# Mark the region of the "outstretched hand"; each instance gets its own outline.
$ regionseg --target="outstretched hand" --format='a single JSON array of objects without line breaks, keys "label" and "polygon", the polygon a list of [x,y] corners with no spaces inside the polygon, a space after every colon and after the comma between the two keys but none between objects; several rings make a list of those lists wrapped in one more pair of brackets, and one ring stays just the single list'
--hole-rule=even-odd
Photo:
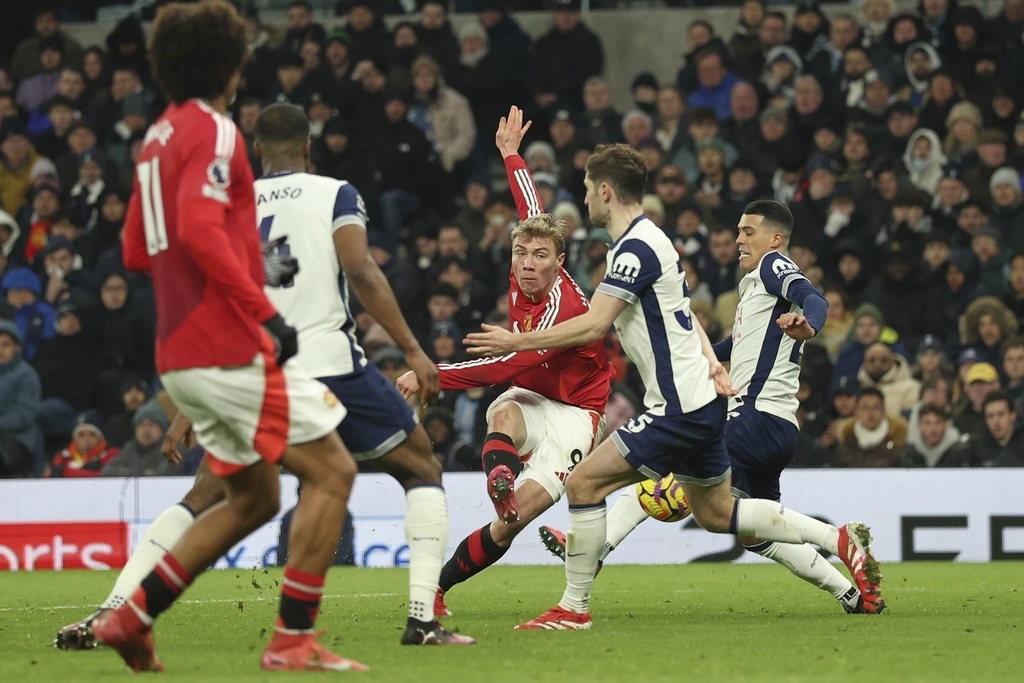
[{"label": "outstretched hand", "polygon": [[809,340],[815,336],[816,332],[813,327],[809,325],[805,316],[792,312],[781,314],[777,320],[777,324],[787,335],[796,340],[801,341]]},{"label": "outstretched hand", "polygon": [[463,343],[469,353],[481,356],[502,356],[515,351],[515,341],[516,335],[502,327],[482,323],[482,331],[466,335]]},{"label": "outstretched hand", "polygon": [[495,136],[496,145],[503,158],[516,154],[524,137],[532,125],[532,121],[523,122],[523,111],[513,104],[507,117],[501,117]]}]

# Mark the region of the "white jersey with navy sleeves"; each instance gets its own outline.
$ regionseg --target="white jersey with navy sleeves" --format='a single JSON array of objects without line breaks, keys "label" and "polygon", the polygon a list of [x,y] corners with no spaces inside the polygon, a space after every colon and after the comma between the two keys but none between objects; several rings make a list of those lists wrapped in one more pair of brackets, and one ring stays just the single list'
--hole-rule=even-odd
[{"label": "white jersey with navy sleeves", "polygon": [[[283,317],[299,331],[297,360],[313,377],[328,377],[349,374],[366,366],[365,353],[356,341],[354,321],[348,306],[349,292],[346,278],[340,267],[333,238],[334,232],[341,226],[354,224],[366,229],[365,205],[356,188],[345,181],[303,173],[292,172],[267,176],[256,181],[257,217],[261,239],[266,240],[287,236],[286,247],[299,262],[299,271],[291,287],[267,288],[268,297]],[[316,285],[327,280],[338,283],[337,287],[325,289]]]},{"label": "white jersey with navy sleeves", "polygon": [[596,290],[630,303],[614,322],[625,353],[636,364],[646,388],[644,403],[647,412],[654,415],[675,415],[691,412],[706,405],[716,398],[715,386],[709,376],[710,365],[702,352],[701,338],[694,328],[684,276],[676,250],[664,232],[642,215],[634,220],[624,234],[612,244],[607,255],[606,275]]},{"label": "white jersey with navy sleeves", "polygon": [[807,283],[807,279],[793,261],[777,251],[768,251],[754,269],[748,272],[739,283],[740,300],[736,311],[732,333],[730,376],[738,394],[730,400],[730,409],[739,403],[750,404],[757,410],[774,415],[797,425],[796,413],[799,403],[796,397],[799,385],[801,343],[784,333],[776,322],[781,315],[788,312],[802,313],[801,307],[791,301],[791,290],[797,282]]}]

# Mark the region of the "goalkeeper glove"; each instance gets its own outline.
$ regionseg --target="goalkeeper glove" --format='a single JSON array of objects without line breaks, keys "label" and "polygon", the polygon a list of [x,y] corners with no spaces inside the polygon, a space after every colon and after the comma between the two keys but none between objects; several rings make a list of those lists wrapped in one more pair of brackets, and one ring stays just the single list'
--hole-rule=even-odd
[{"label": "goalkeeper glove", "polygon": [[266,285],[272,287],[286,287],[292,284],[295,276],[299,271],[299,264],[297,259],[290,255],[286,241],[288,236],[282,236],[273,240],[262,243],[263,263]]},{"label": "goalkeeper glove", "polygon": [[288,324],[280,314],[276,314],[261,324],[274,341],[276,349],[276,361],[279,366],[283,366],[286,361],[296,355],[298,348],[297,330]]}]

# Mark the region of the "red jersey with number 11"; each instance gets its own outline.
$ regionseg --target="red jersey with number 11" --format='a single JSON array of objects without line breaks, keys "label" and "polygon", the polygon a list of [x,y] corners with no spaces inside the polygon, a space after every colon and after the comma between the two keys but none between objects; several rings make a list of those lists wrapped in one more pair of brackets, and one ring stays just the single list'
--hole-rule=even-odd
[{"label": "red jersey with number 11", "polygon": [[[539,351],[528,351],[454,364],[439,364],[441,388],[456,389],[504,383],[511,380],[513,385],[534,391],[550,399],[603,414],[610,394],[610,383],[616,373],[607,360],[603,341],[599,340],[585,345]],[[534,303],[520,290],[514,271],[510,271],[509,310],[513,333],[526,333],[546,328],[585,313],[590,307],[589,301],[564,268],[560,268],[553,287],[546,297]],[[513,154],[504,161],[521,220],[543,212],[535,185],[521,157]]]},{"label": "red jersey with number 11", "polygon": [[254,180],[242,136],[232,121],[197,99],[170,105],[148,131],[137,163],[132,193],[124,223],[123,258],[128,269],[152,272],[157,314],[156,364],[159,373],[185,368],[239,366],[251,363],[259,347],[260,325],[277,312],[262,290],[264,278],[255,209]]}]

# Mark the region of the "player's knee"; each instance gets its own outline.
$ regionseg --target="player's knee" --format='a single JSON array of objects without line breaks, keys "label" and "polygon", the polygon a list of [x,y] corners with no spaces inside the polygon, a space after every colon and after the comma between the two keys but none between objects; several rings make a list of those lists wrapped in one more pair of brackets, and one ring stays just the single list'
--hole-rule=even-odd
[{"label": "player's knee", "polygon": [[726,511],[715,505],[710,504],[692,508],[692,513],[695,520],[703,529],[713,533],[728,533],[730,530],[731,514],[731,510]]},{"label": "player's knee", "polygon": [[229,502],[236,514],[254,528],[261,526],[272,519],[280,511],[280,498],[278,494],[268,495],[263,491],[250,491],[243,494],[233,496]]},{"label": "player's knee", "polygon": [[591,482],[584,476],[576,472],[572,472],[567,478],[565,482],[565,490],[566,496],[570,502],[577,503],[584,503],[589,502],[594,495],[594,488]]},{"label": "player's knee", "polygon": [[491,414],[488,429],[491,432],[497,432],[508,435],[512,434],[515,426],[515,421],[512,405],[506,402],[494,409]]}]

